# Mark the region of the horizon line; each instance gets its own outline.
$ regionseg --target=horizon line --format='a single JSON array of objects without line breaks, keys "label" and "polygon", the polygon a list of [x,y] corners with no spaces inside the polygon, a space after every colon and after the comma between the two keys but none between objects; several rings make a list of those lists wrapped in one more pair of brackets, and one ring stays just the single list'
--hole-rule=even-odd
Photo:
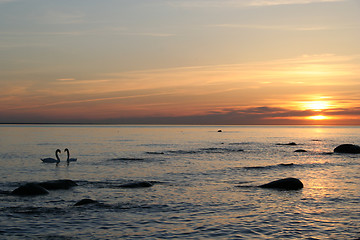
[{"label": "horizon line", "polygon": [[0,122],[0,125],[139,125],[166,126],[325,126],[323,127],[332,126],[342,126],[346,127],[347,126],[360,127],[360,124],[357,125],[353,124],[206,124],[184,123],[158,123],[160,124],[152,123],[81,123],[77,122],[69,123],[60,122],[56,123],[45,123],[37,122],[33,123],[29,122],[23,122],[17,123],[3,122],[5,123]]}]

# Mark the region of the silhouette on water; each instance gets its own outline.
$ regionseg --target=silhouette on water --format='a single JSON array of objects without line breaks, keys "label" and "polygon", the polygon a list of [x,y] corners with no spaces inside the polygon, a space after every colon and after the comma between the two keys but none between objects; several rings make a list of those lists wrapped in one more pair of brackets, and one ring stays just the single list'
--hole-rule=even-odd
[{"label": "silhouette on water", "polygon": [[57,149],[55,152],[56,159],[49,157],[50,158],[46,158],[40,159],[45,163],[55,163],[59,164],[60,160],[59,156],[57,155],[62,152],[61,151],[60,149]]}]

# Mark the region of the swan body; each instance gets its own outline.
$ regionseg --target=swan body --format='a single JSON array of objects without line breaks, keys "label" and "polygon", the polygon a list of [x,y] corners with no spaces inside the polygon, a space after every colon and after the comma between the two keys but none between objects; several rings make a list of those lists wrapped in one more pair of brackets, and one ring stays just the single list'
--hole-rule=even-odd
[{"label": "swan body", "polygon": [[58,153],[61,153],[61,150],[59,149],[57,149],[55,153],[56,159],[52,158],[46,158],[40,159],[45,163],[57,163],[57,165],[60,161],[60,157],[59,159]]},{"label": "swan body", "polygon": [[77,158],[70,158],[70,154],[68,149],[67,148],[63,151],[67,153],[67,163],[77,161]]}]

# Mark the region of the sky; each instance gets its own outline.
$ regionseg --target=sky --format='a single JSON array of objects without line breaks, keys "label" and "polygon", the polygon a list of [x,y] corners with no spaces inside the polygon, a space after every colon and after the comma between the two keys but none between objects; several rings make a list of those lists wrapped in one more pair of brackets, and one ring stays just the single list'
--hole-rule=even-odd
[{"label": "sky", "polygon": [[145,124],[262,124],[289,125],[293,124],[318,125],[360,125],[360,0],[354,0],[70,0],[0,0],[0,123],[72,123]]}]

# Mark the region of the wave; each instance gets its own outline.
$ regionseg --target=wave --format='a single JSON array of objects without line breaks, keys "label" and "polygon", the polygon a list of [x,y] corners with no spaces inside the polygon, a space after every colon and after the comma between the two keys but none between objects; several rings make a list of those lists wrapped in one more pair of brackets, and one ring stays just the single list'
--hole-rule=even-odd
[{"label": "wave", "polygon": [[84,208],[91,209],[105,209],[120,210],[145,209],[152,209],[155,211],[171,211],[170,205],[164,204],[154,204],[138,203],[122,202],[111,204],[104,202],[100,201],[96,201],[96,203],[79,206],[73,206],[79,200],[70,200],[66,206],[60,207],[40,207],[26,206],[6,207],[0,208],[1,212],[7,212],[12,214],[31,215],[37,215],[35,216],[52,214],[53,215],[60,215],[73,214],[74,209],[79,209],[79,211],[83,211]]},{"label": "wave", "polygon": [[148,159],[140,158],[133,158],[119,157],[121,158],[116,158],[108,159],[108,161],[124,161],[128,162],[131,161],[129,162],[136,161],[145,161]]},{"label": "wave", "polygon": [[163,152],[146,152],[146,154],[150,154],[157,155],[166,154]]},{"label": "wave", "polygon": [[297,166],[297,164],[291,163],[282,163],[275,165],[259,166],[241,167],[244,169],[249,170],[266,169],[278,168],[285,167],[283,168],[288,167],[292,167]]},{"label": "wave", "polygon": [[254,144],[254,142],[232,142],[234,143],[229,143],[229,145],[247,145]]},{"label": "wave", "polygon": [[58,207],[35,207],[29,206],[25,207],[21,206],[17,206],[15,207],[5,207],[0,210],[3,211],[8,211],[13,213],[22,214],[32,215],[47,214],[54,214],[59,215],[57,214],[62,214],[66,213],[66,210],[62,208]]},{"label": "wave", "polygon": [[243,149],[233,148],[223,148],[212,147],[208,148],[202,148],[194,150],[175,150],[167,151],[167,153],[174,154],[195,154],[212,153],[220,153],[237,152],[241,152],[245,151]]},{"label": "wave", "polygon": [[296,168],[300,167],[305,168],[310,168],[328,166],[358,166],[359,164],[360,163],[352,162],[336,163],[328,162],[325,162],[321,163],[306,163],[302,164],[288,163],[281,163],[276,165],[256,166],[240,167],[236,167],[236,169],[255,170],[266,170],[280,168]]},{"label": "wave", "polygon": [[119,179],[119,180],[99,181],[88,181],[84,180],[80,181],[76,181],[77,184],[81,186],[83,186],[90,185],[91,187],[100,188],[113,188],[111,189],[117,188],[121,188],[123,185],[131,183],[138,183],[145,182],[149,183],[153,185],[158,184],[166,184],[166,182],[151,180],[131,180]]}]

